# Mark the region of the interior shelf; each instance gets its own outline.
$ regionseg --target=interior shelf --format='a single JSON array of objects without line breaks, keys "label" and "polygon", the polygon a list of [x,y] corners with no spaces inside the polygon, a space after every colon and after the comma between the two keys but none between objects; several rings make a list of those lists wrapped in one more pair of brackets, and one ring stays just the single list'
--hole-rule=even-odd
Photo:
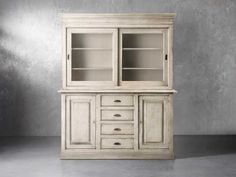
[{"label": "interior shelf", "polygon": [[162,50],[162,48],[123,48],[124,52],[126,50]]},{"label": "interior shelf", "polygon": [[72,48],[72,50],[112,50],[112,48]]},{"label": "interior shelf", "polygon": [[72,70],[112,70],[112,68],[107,68],[103,67],[105,68],[100,67],[98,68],[72,68]]},{"label": "interior shelf", "polygon": [[162,70],[162,68],[139,68],[129,67],[125,67],[121,69],[126,70]]}]

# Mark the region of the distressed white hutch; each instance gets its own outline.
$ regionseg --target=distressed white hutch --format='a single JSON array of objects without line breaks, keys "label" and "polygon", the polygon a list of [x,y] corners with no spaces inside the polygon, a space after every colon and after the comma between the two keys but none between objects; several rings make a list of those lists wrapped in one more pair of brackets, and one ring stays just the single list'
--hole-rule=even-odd
[{"label": "distressed white hutch", "polygon": [[172,63],[173,58],[172,49],[173,20],[174,14],[63,14],[63,50],[62,65],[63,87],[60,91],[61,95],[61,121],[62,125],[61,134],[61,159],[169,159],[173,158],[173,113],[172,98],[175,91],[172,87]]}]

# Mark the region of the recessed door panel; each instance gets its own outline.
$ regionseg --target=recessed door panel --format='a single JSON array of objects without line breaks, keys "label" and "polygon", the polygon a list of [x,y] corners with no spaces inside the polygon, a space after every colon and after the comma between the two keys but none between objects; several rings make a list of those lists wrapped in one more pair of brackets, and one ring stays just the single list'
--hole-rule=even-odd
[{"label": "recessed door panel", "polygon": [[67,113],[68,117],[67,124],[67,147],[70,148],[95,148],[95,97],[91,96],[69,96],[67,100]]},{"label": "recessed door panel", "polygon": [[164,96],[141,96],[139,99],[140,119],[139,124],[140,134],[139,139],[139,143],[140,149],[153,148],[166,148],[168,143],[168,135],[167,137],[168,129],[168,124],[167,122],[169,118],[168,115],[168,108],[169,104],[168,101],[168,97]]}]

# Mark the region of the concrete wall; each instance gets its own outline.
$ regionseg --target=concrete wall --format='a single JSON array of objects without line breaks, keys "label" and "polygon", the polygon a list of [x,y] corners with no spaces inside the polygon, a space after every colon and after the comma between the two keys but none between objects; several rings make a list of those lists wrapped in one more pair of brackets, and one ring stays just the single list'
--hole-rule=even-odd
[{"label": "concrete wall", "polygon": [[61,23],[58,13],[64,12],[107,13],[138,12],[177,12],[174,28],[174,87],[180,92],[175,96],[174,105],[174,134],[236,134],[236,128],[236,13],[236,1],[226,0],[138,0],[73,0],[69,1],[63,0],[0,0],[0,135],[49,136],[60,135],[60,98],[57,91],[61,86]]}]

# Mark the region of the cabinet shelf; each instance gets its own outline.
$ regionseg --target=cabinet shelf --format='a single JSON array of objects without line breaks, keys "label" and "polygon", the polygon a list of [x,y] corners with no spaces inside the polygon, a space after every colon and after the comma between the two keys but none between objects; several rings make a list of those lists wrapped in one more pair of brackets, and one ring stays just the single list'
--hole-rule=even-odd
[{"label": "cabinet shelf", "polygon": [[123,51],[136,50],[162,50],[162,48],[123,48]]},{"label": "cabinet shelf", "polygon": [[72,68],[72,70],[112,70],[112,68],[104,68],[100,67],[102,68]]},{"label": "cabinet shelf", "polygon": [[112,48],[72,48],[72,50],[112,50]]},{"label": "cabinet shelf", "polygon": [[126,70],[162,70],[162,68],[137,68],[129,67],[125,67],[121,69]]}]

